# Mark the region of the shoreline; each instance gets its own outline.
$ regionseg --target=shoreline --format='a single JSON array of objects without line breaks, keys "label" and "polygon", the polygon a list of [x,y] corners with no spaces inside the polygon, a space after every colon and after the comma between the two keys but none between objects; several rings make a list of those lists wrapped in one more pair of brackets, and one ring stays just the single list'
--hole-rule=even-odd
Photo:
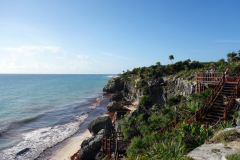
[{"label": "shoreline", "polygon": [[[78,156],[78,153],[81,149],[81,145],[83,141],[91,137],[92,135],[87,128],[81,135],[71,138],[70,138],[69,142],[58,150],[56,154],[55,152],[48,160],[72,160],[76,159],[76,156]],[[103,115],[99,117],[108,116],[110,116],[106,113]],[[97,118],[99,118],[98,116]]]},{"label": "shoreline", "polygon": [[82,142],[86,139],[92,136],[92,135],[87,129],[86,131],[81,134],[81,135],[71,138],[68,143],[58,150],[58,152],[53,155],[53,156],[48,159],[50,160],[68,160],[79,151],[81,147],[80,147]]},{"label": "shoreline", "polygon": [[[63,146],[48,159],[49,160],[78,160],[77,155],[78,157],[78,153],[81,149],[81,143],[86,139],[91,137],[92,135],[87,128],[83,133],[75,137],[69,139],[69,140],[66,145]],[[122,107],[130,110],[130,112],[134,111],[139,102],[135,101],[130,105],[123,105]],[[109,116],[113,121],[113,117],[115,113],[115,112],[107,112],[101,116],[96,117],[95,119],[100,118],[98,117]],[[110,97],[114,94],[105,94],[106,97],[104,98],[108,98],[109,103]],[[107,103],[105,107],[107,108]]]},{"label": "shoreline", "polygon": [[[64,160],[77,159],[74,157],[78,156],[78,152],[80,151],[81,147],[81,143],[86,139],[91,137],[92,135],[86,127],[85,131],[84,131],[80,134],[76,136],[70,137],[66,143],[67,144],[65,144],[53,152],[51,156],[46,159],[50,160]],[[108,93],[103,93],[103,100],[100,102],[99,106],[104,106],[105,109],[108,103],[110,98],[113,95]],[[107,116],[106,111],[105,113],[99,116],[97,116],[94,118],[92,119],[96,119],[100,117]],[[97,112],[97,110],[93,109],[94,110]],[[106,102],[107,100],[107,103]]]}]

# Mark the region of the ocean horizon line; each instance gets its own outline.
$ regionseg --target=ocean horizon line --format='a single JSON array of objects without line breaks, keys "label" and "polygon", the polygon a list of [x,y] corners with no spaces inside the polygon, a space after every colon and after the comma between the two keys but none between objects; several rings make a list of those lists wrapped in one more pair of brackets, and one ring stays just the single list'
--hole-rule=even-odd
[{"label": "ocean horizon line", "polygon": [[58,73],[60,74],[56,73],[0,73],[0,75],[118,75],[116,74],[108,73],[104,74],[106,73],[102,74],[96,74],[98,73],[94,74],[71,74],[63,73],[65,74],[60,73],[62,74]]}]

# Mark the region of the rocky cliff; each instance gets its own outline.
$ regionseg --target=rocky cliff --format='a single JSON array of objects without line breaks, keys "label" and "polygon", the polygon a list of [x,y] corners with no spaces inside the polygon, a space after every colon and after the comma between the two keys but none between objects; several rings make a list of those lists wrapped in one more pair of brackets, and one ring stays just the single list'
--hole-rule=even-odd
[{"label": "rocky cliff", "polygon": [[154,104],[163,105],[165,105],[167,100],[168,99],[176,95],[188,96],[189,95],[193,93],[195,93],[196,83],[195,81],[189,81],[182,78],[173,78],[173,81],[168,78],[163,78],[153,79],[146,81],[140,79],[135,77],[133,80],[133,78],[126,82],[124,82],[119,78],[111,78],[103,90],[109,93],[113,93],[117,91],[121,91],[120,89],[124,90],[125,93],[130,96],[136,101],[140,101],[139,100],[142,95],[148,95]]}]

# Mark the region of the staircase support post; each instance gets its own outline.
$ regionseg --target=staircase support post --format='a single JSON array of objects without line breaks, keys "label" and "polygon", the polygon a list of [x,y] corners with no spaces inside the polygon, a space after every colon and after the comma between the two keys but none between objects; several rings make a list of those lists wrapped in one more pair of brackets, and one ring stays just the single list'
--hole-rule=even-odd
[{"label": "staircase support post", "polygon": [[225,108],[223,118],[225,121],[227,118],[227,112]]},{"label": "staircase support post", "polygon": [[197,94],[198,92],[198,80],[197,82]]},{"label": "staircase support post", "polygon": [[175,118],[174,121],[175,126],[176,126],[178,122],[177,123],[177,118]]},{"label": "staircase support post", "polygon": [[198,113],[199,112],[195,111],[195,116],[196,114],[195,119],[197,122],[198,120]]}]

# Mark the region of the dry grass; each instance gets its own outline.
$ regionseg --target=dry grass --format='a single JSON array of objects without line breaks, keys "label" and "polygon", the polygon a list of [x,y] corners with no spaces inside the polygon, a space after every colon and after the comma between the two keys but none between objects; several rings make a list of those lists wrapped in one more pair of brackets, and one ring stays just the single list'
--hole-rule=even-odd
[{"label": "dry grass", "polygon": [[228,143],[234,141],[240,141],[239,134],[236,130],[228,130],[230,131],[222,132],[217,132],[207,141],[205,142],[208,143],[222,143],[226,145]]}]

